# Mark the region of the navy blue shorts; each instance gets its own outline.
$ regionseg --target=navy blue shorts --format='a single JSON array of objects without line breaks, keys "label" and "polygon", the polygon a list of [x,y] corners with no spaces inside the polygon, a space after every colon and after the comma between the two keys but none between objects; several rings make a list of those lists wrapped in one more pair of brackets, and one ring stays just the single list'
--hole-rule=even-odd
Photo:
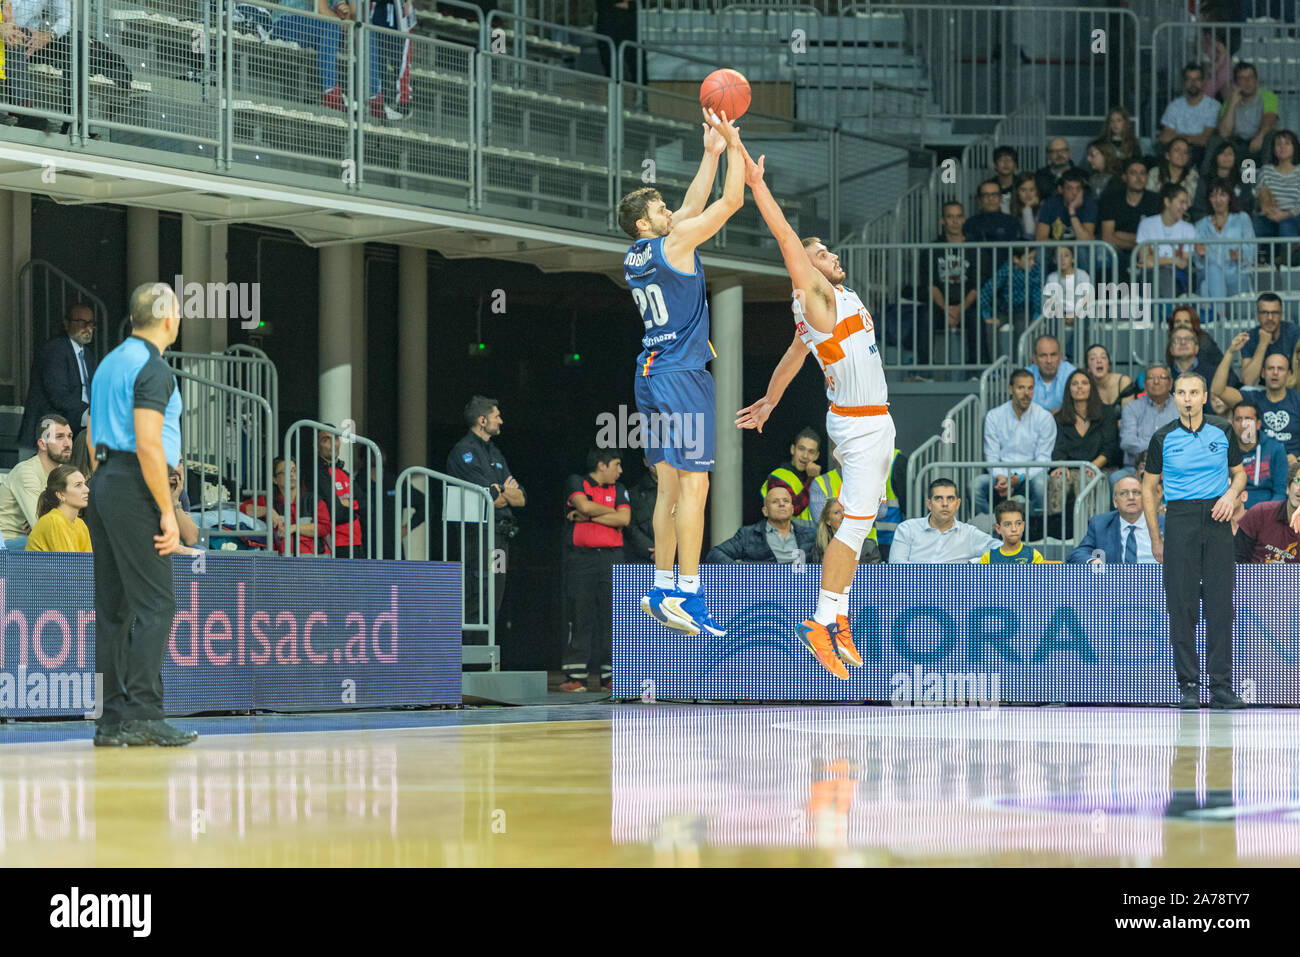
[{"label": "navy blue shorts", "polygon": [[636,376],[635,397],[637,409],[641,416],[640,442],[651,467],[664,460],[674,468],[686,471],[713,472],[715,456],[716,412],[713,378],[707,370],[689,370]]}]

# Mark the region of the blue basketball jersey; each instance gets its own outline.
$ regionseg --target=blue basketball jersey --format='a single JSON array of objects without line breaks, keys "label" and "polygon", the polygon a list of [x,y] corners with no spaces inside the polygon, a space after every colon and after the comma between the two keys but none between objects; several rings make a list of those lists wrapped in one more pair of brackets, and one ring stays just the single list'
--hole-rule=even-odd
[{"label": "blue basketball jersey", "polygon": [[640,238],[630,248],[625,259],[625,279],[644,323],[643,350],[638,357],[638,375],[646,376],[669,371],[704,370],[708,362],[716,355],[709,341],[709,318],[704,274],[698,249],[694,254],[694,273],[681,273],[668,264],[662,252],[663,237]]}]

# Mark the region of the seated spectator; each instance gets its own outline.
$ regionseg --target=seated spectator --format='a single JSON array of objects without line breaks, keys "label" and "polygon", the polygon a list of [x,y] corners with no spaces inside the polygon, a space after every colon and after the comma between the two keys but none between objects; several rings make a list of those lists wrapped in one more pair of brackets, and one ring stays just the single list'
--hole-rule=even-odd
[{"label": "seated spectator", "polygon": [[1074,165],[1071,157],[1069,143],[1064,137],[1054,137],[1048,140],[1046,152],[1048,163],[1034,173],[1038,194],[1041,201],[1045,202],[1058,194],[1060,179],[1066,171],[1071,169]]},{"label": "seated spectator", "polygon": [[1095,289],[1091,276],[1084,270],[1076,268],[1074,250],[1068,246],[1060,246],[1055,252],[1057,268],[1047,275],[1043,292],[1043,314],[1050,318],[1061,318],[1068,331],[1066,337],[1065,352],[1072,352],[1074,329],[1077,318],[1089,316],[1094,304]]},{"label": "seated spectator", "polygon": [[[1060,191],[1057,195],[1045,200],[1040,210],[1036,230],[1036,239],[1040,242],[1085,242],[1097,238],[1097,227],[1099,216],[1098,202],[1087,193],[1087,176],[1082,169],[1072,168],[1062,175],[1060,182]],[[1080,268],[1091,270],[1090,256],[1085,248],[1079,251],[1077,257]]]},{"label": "seated spectator", "polygon": [[1193,62],[1186,65],[1183,70],[1184,94],[1169,103],[1161,118],[1161,129],[1157,139],[1157,149],[1164,149],[1173,139],[1181,137],[1190,144],[1192,165],[1199,166],[1203,160],[1207,145],[1217,129],[1218,118],[1221,105],[1218,100],[1204,93],[1205,80],[1203,67],[1199,63]]},{"label": "seated spectator", "polygon": [[[1130,564],[1155,562],[1143,507],[1140,480],[1137,476],[1127,476],[1116,482],[1112,491],[1115,510],[1090,518],[1087,531],[1080,543],[1067,558],[1067,564]],[[1163,534],[1165,521],[1162,513],[1158,518],[1159,528]]]},{"label": "seated spectator", "polygon": [[1243,398],[1232,411],[1232,425],[1243,454],[1242,465],[1246,475],[1246,509],[1265,501],[1276,501],[1285,498],[1288,463],[1285,449],[1280,442],[1261,432],[1262,418],[1260,409],[1253,399]]},{"label": "seated spectator", "polygon": [[1239,333],[1233,340],[1211,381],[1211,393],[1233,408],[1246,397],[1251,398],[1262,412],[1262,433],[1280,442],[1286,450],[1289,463],[1294,463],[1300,455],[1300,390],[1286,387],[1285,383],[1291,371],[1290,357],[1277,354],[1268,356],[1264,361],[1263,386],[1243,386],[1239,390],[1229,385],[1232,356],[1242,347],[1247,333]]},{"label": "seated spectator", "polygon": [[1004,213],[1011,214],[1011,205],[1020,177],[1018,173],[1018,154],[1015,148],[1008,145],[1003,145],[995,148],[992,156],[994,172],[994,178],[998,184],[1001,195],[1000,209]]},{"label": "seated spectator", "polygon": [[1292,463],[1287,474],[1287,494],[1282,501],[1270,500],[1253,505],[1239,521],[1234,546],[1238,563],[1292,563],[1300,561],[1300,463]]},{"label": "seated spectator", "polygon": [[1195,195],[1199,180],[1199,174],[1191,160],[1190,144],[1182,137],[1175,137],[1170,143],[1163,159],[1150,169],[1146,186],[1149,191],[1158,193],[1166,186],[1172,184],[1182,186],[1189,199]]},{"label": "seated spectator", "polygon": [[1175,184],[1168,184],[1159,193],[1163,209],[1160,214],[1141,218],[1136,238],[1138,244],[1146,244],[1138,258],[1143,272],[1140,277],[1144,281],[1152,281],[1158,297],[1168,299],[1185,292],[1187,288],[1187,269],[1195,235],[1195,228],[1183,219],[1188,206],[1188,195],[1183,188]]},{"label": "seated spectator", "polygon": [[1269,138],[1279,119],[1277,95],[1272,91],[1260,87],[1256,68],[1251,62],[1242,61],[1237,63],[1233,71],[1234,90],[1227,98],[1220,110],[1217,128],[1217,136],[1232,143],[1240,158],[1250,158],[1257,163],[1268,154]]},{"label": "seated spectator", "polygon": [[1036,239],[1037,218],[1041,208],[1041,197],[1035,177],[1030,173],[1022,173],[1017,178],[1010,206],[1009,214],[1020,223],[1023,238],[1029,240]]},{"label": "seated spectator", "polygon": [[[810,561],[819,562],[842,523],[844,512],[842,506],[836,498],[831,498],[826,503],[820,514],[816,527],[816,543],[814,556]],[[869,538],[864,543],[858,559],[858,564],[878,564],[883,562],[881,549],[877,542]]]},{"label": "seated spectator", "polygon": [[72,427],[74,435],[88,423],[90,391],[98,362],[89,349],[94,333],[94,315],[90,307],[78,303],[68,308],[63,321],[65,334],[54,337],[39,348],[33,360],[18,444],[24,448],[34,448],[39,431],[38,421],[47,411],[62,415]]},{"label": "seated spectator", "polygon": [[[1255,233],[1262,238],[1294,238],[1300,235],[1300,168],[1295,164],[1300,157],[1300,142],[1292,130],[1280,130],[1275,133],[1272,143],[1271,163],[1265,165],[1260,172],[1258,190],[1259,211],[1254,219]],[[1282,264],[1300,264],[1293,245],[1289,250],[1291,258],[1274,255],[1273,260]]]},{"label": "seated spectator", "polygon": [[[1022,239],[1020,222],[1001,210],[1002,194],[996,178],[991,178],[980,185],[977,194],[979,212],[965,221],[964,232],[966,239],[971,242],[989,242],[1008,243],[1017,242]],[[1007,259],[1006,253],[995,254],[994,250],[983,250],[981,275],[990,277]]]},{"label": "seated spectator", "polygon": [[1054,413],[1061,407],[1065,393],[1066,379],[1077,369],[1069,361],[1062,358],[1060,343],[1054,336],[1044,335],[1035,340],[1034,353],[1035,363],[1028,369],[1035,382],[1033,401],[1044,408],[1050,413]]},{"label": "seated spectator", "polygon": [[331,15],[341,21],[351,21],[354,17],[352,5],[346,0],[282,0],[280,6],[305,11],[314,11],[318,16],[305,16],[294,13],[276,13],[270,33],[270,39],[288,41],[316,50],[319,87],[322,91],[320,101],[323,106],[345,112],[346,106],[338,76],[338,59],[344,36],[343,28],[333,20],[325,19]]},{"label": "seated spectator", "polygon": [[1123,164],[1142,155],[1142,150],[1136,134],[1135,124],[1127,109],[1118,106],[1111,108],[1106,119],[1098,131],[1097,139],[1108,140]]},{"label": "seated spectator", "polygon": [[1088,145],[1085,155],[1085,168],[1088,174],[1088,185],[1092,195],[1100,201],[1110,190],[1113,184],[1119,184],[1122,172],[1120,160],[1113,145],[1108,140],[1097,140]]},{"label": "seated spectator", "polygon": [[172,506],[177,522],[180,541],[184,546],[195,546],[199,537],[199,531],[190,513],[191,506],[185,488],[184,463],[182,459],[175,468],[169,468],[169,488]]},{"label": "seated spectator", "polygon": [[[990,462],[1022,462],[1049,461],[1056,441],[1057,429],[1050,413],[1033,401],[1035,381],[1029,370],[1019,369],[1012,373],[1009,385],[1010,399],[988,412],[984,421],[984,459]],[[1031,510],[1039,511],[1045,501],[1045,471],[1041,468],[1008,468],[994,466],[985,474],[976,476],[972,484],[974,515],[988,514],[991,502],[1026,493],[1027,486]]]},{"label": "seated spectator", "polygon": [[1090,375],[1082,370],[1076,370],[1067,378],[1066,389],[1067,398],[1056,414],[1058,433],[1051,459],[1059,461],[1090,461],[1095,468],[1088,468],[1082,477],[1079,470],[1058,466],[1049,474],[1047,504],[1049,513],[1061,513],[1066,502],[1081,489],[1081,482],[1091,480],[1099,469],[1109,472],[1121,464],[1118,423],[1114,413],[1104,408]]},{"label": "seated spectator", "polygon": [[1042,555],[1037,549],[1022,543],[1026,528],[1026,520],[1023,505],[1013,499],[998,503],[994,511],[995,517],[994,532],[1002,538],[1000,547],[992,548],[981,557],[979,561],[985,564],[997,563],[1032,564],[1045,562]]},{"label": "seated spectator", "polygon": [[25,545],[24,538],[30,534],[40,515],[38,508],[40,497],[47,487],[48,477],[58,466],[70,464],[73,445],[73,433],[68,421],[58,413],[47,413],[39,418],[40,431],[36,440],[37,454],[15,465],[0,483],[0,534],[9,549],[22,550]]},{"label": "seated spectator", "polygon": [[[1195,235],[1199,241],[1195,246],[1197,269],[1200,275],[1200,296],[1222,300],[1250,290],[1253,285],[1253,268],[1256,258],[1255,233],[1250,217],[1243,213],[1229,183],[1219,179],[1210,187],[1209,196],[1212,212],[1198,221],[1195,226]],[[1216,305],[1216,314],[1224,316],[1223,305]],[[1242,240],[1236,244],[1227,244],[1225,240]]]},{"label": "seated spectator", "polygon": [[318,457],[315,464],[316,476],[314,488],[304,483],[304,490],[317,496],[325,505],[326,527],[321,530],[326,537],[332,532],[331,550],[336,557],[359,558],[366,555],[361,518],[361,507],[353,494],[351,474],[336,457],[340,450],[341,440],[337,441],[331,432],[321,431],[318,435]]},{"label": "seated spectator", "polygon": [[1229,142],[1221,142],[1211,153],[1203,175],[1199,178],[1192,206],[1192,219],[1200,219],[1211,212],[1208,196],[1208,186],[1217,180],[1226,180],[1237,200],[1241,211],[1249,215],[1255,211],[1256,205],[1255,186],[1251,183],[1243,182],[1240,166],[1237,161],[1235,147]]},{"label": "seated spectator", "polygon": [[1220,32],[1212,26],[1203,30],[1201,36],[1201,53],[1209,67],[1205,80],[1204,92],[1206,96],[1213,97],[1222,101],[1231,93],[1233,84],[1232,69],[1233,51],[1229,51]]},{"label": "seated spectator", "polygon": [[58,465],[48,476],[46,486],[40,496],[37,510],[39,517],[26,543],[27,551],[75,552],[91,553],[92,549],[89,529],[79,515],[88,503],[88,486],[83,475],[68,465]]},{"label": "seated spectator", "polygon": [[[1216,367],[1223,356],[1223,351],[1211,335],[1202,328],[1199,316],[1195,308],[1187,304],[1180,304],[1171,311],[1168,318],[1168,337],[1180,329],[1189,329],[1196,338],[1198,356],[1201,362],[1212,369]],[[1173,367],[1173,355],[1167,342],[1166,365]]]},{"label": "seated spectator", "polygon": [[1167,366],[1156,364],[1148,367],[1145,376],[1146,391],[1123,408],[1120,431],[1120,446],[1124,456],[1124,467],[1111,474],[1111,484],[1114,488],[1122,478],[1137,474],[1137,459],[1149,446],[1151,438],[1159,428],[1180,416],[1171,394],[1173,378]]},{"label": "seated spectator", "polygon": [[1128,160],[1123,173],[1123,190],[1116,188],[1101,200],[1099,211],[1100,238],[1119,251],[1119,275],[1127,278],[1130,269],[1131,253],[1137,242],[1137,230],[1143,217],[1158,215],[1162,208],[1159,195],[1147,189],[1148,168],[1143,158]]},{"label": "seated spectator", "polygon": [[742,527],[729,539],[712,548],[706,556],[705,563],[775,563],[788,564],[809,563],[815,554],[816,542],[816,528],[812,523],[793,519],[793,502],[788,488],[778,484],[767,492],[762,510],[764,518],[754,524]]},{"label": "seated spectator", "polygon": [[[1216,373],[1215,369],[1199,356],[1199,347],[1191,330],[1177,329],[1170,335],[1168,351],[1172,358],[1169,370],[1175,381],[1183,373],[1197,373],[1207,382],[1213,383]],[[1217,415],[1226,415],[1227,411],[1239,400],[1239,393],[1235,400],[1229,401],[1225,395],[1216,394],[1212,388],[1209,403],[1210,411]],[[1229,367],[1226,371],[1225,384],[1235,387],[1241,383],[1234,372]],[[1231,362],[1231,352],[1223,358]],[[1220,368],[1224,366],[1221,360]]]},{"label": "seated spectator", "polygon": [[1264,360],[1269,355],[1291,356],[1300,345],[1300,328],[1294,323],[1283,319],[1283,302],[1276,293],[1266,292],[1258,296],[1256,302],[1257,327],[1249,331],[1242,350],[1241,382],[1248,387],[1259,383]]},{"label": "seated spectator", "polygon": [[810,427],[805,427],[795,437],[790,447],[790,461],[772,469],[760,488],[761,495],[766,499],[770,488],[785,487],[790,493],[794,510],[793,518],[807,522],[814,521],[809,508],[813,481],[822,473],[818,460],[820,453],[820,437],[817,431]]},{"label": "seated spectator", "polygon": [[653,516],[658,494],[657,471],[643,454],[644,471],[641,477],[632,487],[629,492],[631,519],[624,531],[624,558],[630,563],[652,563],[654,559],[654,541]]},{"label": "seated spectator", "polygon": [[990,355],[998,355],[998,333],[1009,333],[1013,344],[1023,332],[1042,312],[1043,281],[1041,268],[1036,264],[1036,250],[1027,246],[1012,247],[1011,261],[1003,263],[980,291],[979,311],[985,330],[984,338]]},{"label": "seated spectator", "polygon": [[299,487],[296,467],[282,458],[276,458],[273,464],[273,503],[268,516],[265,495],[241,502],[240,511],[255,518],[268,520],[272,529],[274,550],[280,554],[329,554],[329,516],[327,503],[319,498],[316,503],[316,521],[300,520],[301,491]]},{"label": "seated spectator", "polygon": [[1092,377],[1103,406],[1112,410],[1118,417],[1121,413],[1122,407],[1133,401],[1140,391],[1140,386],[1127,375],[1114,371],[1109,353],[1104,345],[1095,343],[1088,346],[1085,351],[1085,368]]},{"label": "seated spectator", "polygon": [[961,503],[955,484],[951,479],[940,477],[929,484],[927,506],[929,515],[925,518],[912,519],[901,522],[895,534],[889,557],[889,563],[942,563],[975,562],[989,549],[1001,545],[1001,541],[970,525],[954,520]]}]

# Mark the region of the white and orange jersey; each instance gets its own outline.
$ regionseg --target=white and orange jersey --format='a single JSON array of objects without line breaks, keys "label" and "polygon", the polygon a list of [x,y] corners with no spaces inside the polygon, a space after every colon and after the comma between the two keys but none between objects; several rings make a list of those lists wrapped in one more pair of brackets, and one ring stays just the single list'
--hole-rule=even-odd
[{"label": "white and orange jersey", "polygon": [[822,369],[827,383],[827,396],[834,412],[841,408],[849,409],[878,408],[883,413],[889,397],[881,358],[874,334],[874,321],[855,292],[841,285],[835,285],[835,326],[831,333],[818,332],[805,318],[799,296],[794,297],[792,308],[799,337],[814,355]]}]

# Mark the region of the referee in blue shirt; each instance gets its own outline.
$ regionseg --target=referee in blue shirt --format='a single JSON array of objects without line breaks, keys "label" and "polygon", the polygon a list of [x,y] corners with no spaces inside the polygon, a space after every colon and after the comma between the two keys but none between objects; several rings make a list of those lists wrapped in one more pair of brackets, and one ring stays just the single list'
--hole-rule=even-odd
[{"label": "referee in blue shirt", "polygon": [[[1234,565],[1233,538],[1229,521],[1247,481],[1235,432],[1225,419],[1204,414],[1208,385],[1199,373],[1182,373],[1175,381],[1173,395],[1180,417],[1157,430],[1149,443],[1142,493],[1154,559],[1162,562],[1172,645],[1183,710],[1199,709],[1199,664],[1195,643],[1199,601],[1203,605],[1207,640],[1207,670],[1211,683],[1211,708],[1232,709],[1244,707],[1231,685]],[[1158,487],[1162,482],[1166,507],[1164,540],[1158,524]]]},{"label": "referee in blue shirt", "polygon": [[172,289],[161,282],[137,286],[130,298],[132,335],[107,355],[98,368],[91,404],[90,445],[100,465],[92,477],[86,518],[93,547],[96,623],[96,667],[103,676],[103,705],[94,740],[95,746],[189,745],[198,734],[178,729],[163,720],[162,665],[175,609],[171,554],[179,549],[178,527],[170,497],[169,468],[179,464],[181,399],[174,375],[160,355],[180,334],[180,305]]}]

